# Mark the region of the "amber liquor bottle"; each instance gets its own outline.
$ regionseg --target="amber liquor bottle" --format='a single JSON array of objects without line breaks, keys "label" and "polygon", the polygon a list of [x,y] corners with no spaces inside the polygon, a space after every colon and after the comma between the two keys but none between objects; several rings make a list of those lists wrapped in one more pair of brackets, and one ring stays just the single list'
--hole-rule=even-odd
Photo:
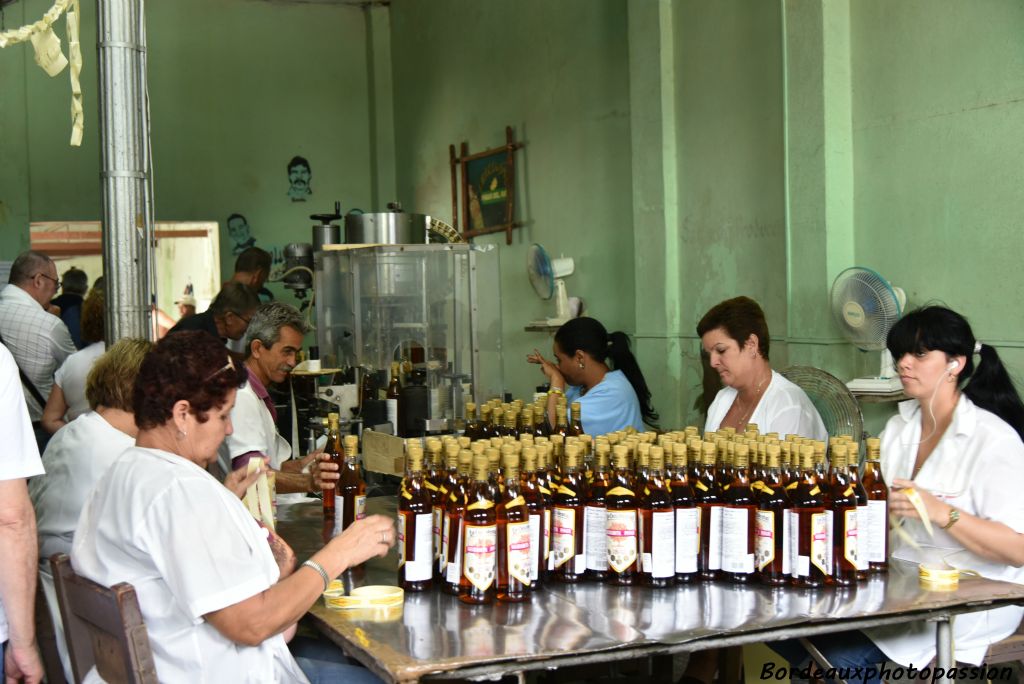
[{"label": "amber liquor bottle", "polygon": [[444,446],[444,468],[438,488],[439,498],[439,509],[435,503],[434,514],[435,518],[439,517],[440,539],[440,546],[437,561],[435,578],[443,585],[446,579],[446,569],[449,557],[450,527],[450,522],[447,515],[448,499],[451,492],[457,489],[459,485],[458,466],[458,457],[460,450],[457,442],[451,441]]},{"label": "amber liquor bottle", "polygon": [[613,449],[615,467],[610,480],[605,498],[605,503],[607,511],[606,542],[608,561],[608,583],[615,585],[631,585],[637,581],[639,574],[638,519],[638,502],[633,487],[633,480],[629,462],[628,450],[625,445],[616,445]]},{"label": "amber liquor bottle", "polygon": [[344,451],[343,458],[344,462],[340,469],[339,478],[335,487],[335,522],[333,534],[336,536],[352,525],[355,521],[365,517],[366,497],[366,483],[361,473],[358,461],[358,437],[354,435],[349,435],[344,438]]},{"label": "amber liquor bottle", "polygon": [[828,521],[830,512],[826,509],[824,493],[818,481],[813,445],[801,445],[800,450],[800,477],[791,496],[793,506],[790,512],[790,529],[793,535],[791,542],[791,572],[794,586],[809,587],[820,587],[826,583],[831,569],[828,564],[831,544]]},{"label": "amber liquor bottle", "polygon": [[725,505],[722,510],[722,569],[724,577],[736,583],[747,582],[754,578],[755,558],[756,499],[750,485],[749,468],[749,448],[747,444],[737,444],[734,448],[732,468],[732,479],[727,490],[723,495]]},{"label": "amber liquor bottle", "polygon": [[780,466],[780,457],[781,449],[777,443],[767,446],[767,468],[763,479],[757,488],[758,500],[755,528],[755,562],[761,581],[766,584],[776,586],[788,584],[791,580],[789,563],[790,559],[790,539],[788,510],[792,507],[783,483]]},{"label": "amber liquor bottle", "polygon": [[480,421],[476,414],[476,404],[470,400],[465,403],[465,426],[464,435],[474,441],[482,437],[482,426]]},{"label": "amber liquor bottle", "polygon": [[866,462],[863,483],[868,499],[868,524],[866,537],[867,556],[871,573],[886,572],[888,568],[889,539],[888,528],[888,488],[883,478],[879,460],[880,454],[880,439],[870,438],[866,440],[867,449]]},{"label": "amber liquor bottle", "polygon": [[545,499],[540,490],[536,472],[537,454],[536,448],[532,446],[524,446],[521,456],[522,468],[520,489],[526,504],[529,517],[530,529],[531,562],[530,573],[530,588],[534,589],[539,586],[543,572],[545,557]]},{"label": "amber liquor bottle", "polygon": [[716,448],[713,442],[703,442],[701,449],[701,466],[698,477],[694,484],[694,497],[700,512],[698,524],[700,532],[700,541],[698,559],[698,572],[701,580],[710,581],[717,579],[720,568],[721,556],[721,512],[722,504],[720,487],[716,477],[715,461],[716,457]]},{"label": "amber liquor bottle", "polygon": [[386,409],[388,422],[392,425],[393,434],[396,436],[404,436],[399,434],[398,423],[398,405],[401,387],[399,378],[400,366],[398,362],[391,363],[391,374],[390,381],[385,393]]},{"label": "amber liquor bottle", "polygon": [[[328,421],[327,440],[323,451],[329,458],[330,462],[336,464],[340,472],[344,464],[344,451],[339,428],[340,417],[338,413],[328,413]],[[325,519],[334,519],[336,515],[336,489],[323,494],[323,511]]]},{"label": "amber liquor bottle", "polygon": [[674,506],[663,476],[664,450],[659,446],[651,446],[649,455],[648,474],[638,501],[641,550],[641,579],[645,585],[655,587],[666,587],[673,583],[675,571]]},{"label": "amber liquor bottle", "polygon": [[561,481],[552,496],[552,522],[551,553],[553,557],[554,578],[563,582],[574,583],[583,579],[586,567],[584,551],[583,521],[586,495],[584,479],[578,468],[578,448],[574,443],[565,448],[564,461],[565,470]]},{"label": "amber liquor bottle", "polygon": [[473,604],[491,603],[494,599],[497,568],[497,525],[496,506],[488,480],[489,468],[487,456],[478,454],[473,456],[473,485],[468,495],[463,519],[460,591],[459,597],[462,602]]},{"label": "amber liquor bottle", "polygon": [[519,456],[513,451],[506,451],[503,456],[505,487],[497,506],[497,600],[505,602],[519,602],[525,600],[531,585],[532,551],[531,546],[530,517],[525,498],[522,494],[519,473]]},{"label": "amber liquor bottle", "polygon": [[457,455],[459,475],[456,485],[450,488],[445,502],[445,533],[447,537],[446,551],[447,559],[442,587],[442,592],[456,596],[460,594],[462,551],[462,524],[468,495],[472,485],[471,471],[472,453],[467,449],[461,449]]},{"label": "amber liquor bottle", "polygon": [[830,490],[831,508],[833,516],[832,579],[836,585],[849,586],[856,583],[858,571],[858,517],[856,493],[848,477],[848,467],[847,448],[844,443],[832,445],[831,455]]},{"label": "amber liquor bottle", "polygon": [[606,442],[600,442],[596,448],[596,465],[593,479],[588,488],[588,495],[585,512],[586,557],[586,573],[588,578],[597,581],[604,581],[608,574],[608,558],[606,544],[607,511],[605,499],[609,484],[608,472],[610,445]]},{"label": "amber liquor bottle", "polygon": [[432,496],[426,486],[423,470],[423,451],[417,446],[408,446],[406,454],[407,466],[406,475],[400,487],[398,506],[399,585],[407,592],[423,591],[432,587],[433,567]]},{"label": "amber liquor bottle", "polygon": [[688,448],[683,442],[675,442],[673,446],[673,467],[669,481],[669,490],[673,501],[675,529],[675,583],[688,583],[697,578],[697,562],[699,543],[698,509],[694,499],[693,488],[689,485],[687,459]]},{"label": "amber liquor bottle", "polygon": [[584,432],[581,420],[581,402],[572,402],[570,406],[571,410],[571,420],[569,421],[567,434],[571,436],[579,436],[584,434]]},{"label": "amber liquor bottle", "polygon": [[858,540],[857,567],[857,581],[863,581],[867,579],[870,567],[868,557],[868,530],[870,517],[867,492],[861,481],[859,469],[859,447],[858,442],[847,442],[847,455],[848,461],[847,474],[857,500],[857,518]]}]

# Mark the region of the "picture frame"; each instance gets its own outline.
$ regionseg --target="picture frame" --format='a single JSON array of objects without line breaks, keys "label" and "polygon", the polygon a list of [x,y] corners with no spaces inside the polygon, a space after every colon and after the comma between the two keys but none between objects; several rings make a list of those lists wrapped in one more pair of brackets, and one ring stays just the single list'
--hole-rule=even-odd
[{"label": "picture frame", "polygon": [[455,228],[460,230],[459,207],[461,197],[463,225],[460,233],[467,241],[477,236],[502,232],[506,233],[506,244],[512,244],[512,230],[523,225],[514,219],[515,199],[515,151],[523,147],[522,143],[516,143],[511,126],[506,126],[506,145],[470,154],[467,142],[462,142],[457,156],[454,145],[449,146],[452,186],[453,219]]}]

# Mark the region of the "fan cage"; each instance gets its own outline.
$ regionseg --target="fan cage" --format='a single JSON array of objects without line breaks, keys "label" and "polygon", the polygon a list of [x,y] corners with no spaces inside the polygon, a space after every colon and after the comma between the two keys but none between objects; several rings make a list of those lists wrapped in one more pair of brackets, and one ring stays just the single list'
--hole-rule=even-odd
[{"label": "fan cage", "polygon": [[829,436],[849,435],[859,442],[863,439],[863,416],[858,401],[843,382],[829,373],[817,368],[806,366],[792,366],[780,371],[781,375],[801,388],[808,396],[823,421]]}]

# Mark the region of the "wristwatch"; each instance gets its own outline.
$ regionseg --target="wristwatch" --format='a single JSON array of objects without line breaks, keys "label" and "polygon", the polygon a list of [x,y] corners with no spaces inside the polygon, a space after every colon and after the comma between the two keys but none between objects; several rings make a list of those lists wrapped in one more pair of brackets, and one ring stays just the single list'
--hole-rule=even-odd
[{"label": "wristwatch", "polygon": [[947,530],[953,526],[960,518],[960,511],[954,507],[951,506],[949,510],[948,517],[948,521],[946,525],[941,526],[941,529]]}]

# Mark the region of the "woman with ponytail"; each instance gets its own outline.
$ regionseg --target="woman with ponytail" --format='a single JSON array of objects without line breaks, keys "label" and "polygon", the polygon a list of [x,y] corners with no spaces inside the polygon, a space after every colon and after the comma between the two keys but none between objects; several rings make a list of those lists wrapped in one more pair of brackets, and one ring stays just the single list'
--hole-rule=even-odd
[{"label": "woman with ponytail", "polygon": [[[987,578],[1024,584],[1024,442],[1020,439],[1024,421],[1024,405],[994,347],[977,340],[965,318],[947,307],[929,306],[908,313],[890,330],[887,341],[907,397],[881,434],[881,462],[884,479],[892,486],[888,507],[906,534],[892,535],[892,559],[978,572]],[[905,666],[926,664],[936,656],[936,623],[922,622],[810,639],[834,666],[868,667],[889,660]],[[990,645],[1014,633],[1024,614],[1024,607],[1011,606],[956,616],[954,626],[955,661],[979,665]],[[777,649],[793,662],[802,649],[783,641]],[[930,520],[931,532],[923,525],[922,514]]]},{"label": "woman with ponytail", "polygon": [[554,407],[556,394],[564,393],[568,403],[578,401],[581,405],[581,423],[586,434],[599,435],[630,427],[643,431],[645,422],[653,426],[658,417],[650,402],[651,394],[635,358],[631,351],[627,335],[622,332],[609,333],[601,323],[593,318],[582,317],[568,321],[556,332],[553,346],[554,362],[547,360],[536,350],[527,357],[529,362],[539,364],[550,385],[548,411],[550,423],[554,424]]}]

